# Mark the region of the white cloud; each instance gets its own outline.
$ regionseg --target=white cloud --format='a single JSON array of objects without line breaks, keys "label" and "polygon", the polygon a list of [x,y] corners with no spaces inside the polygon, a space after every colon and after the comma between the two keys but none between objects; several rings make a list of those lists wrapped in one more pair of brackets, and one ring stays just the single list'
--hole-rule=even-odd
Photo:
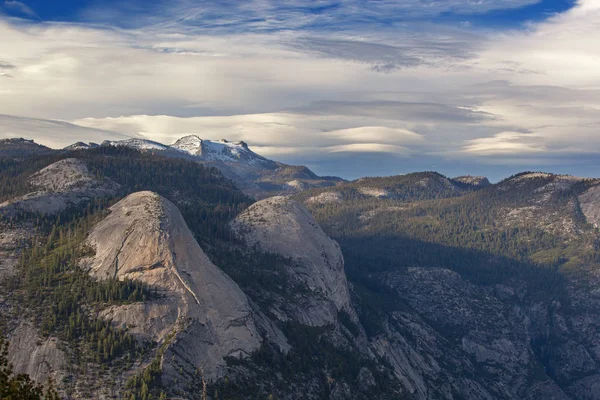
[{"label": "white cloud", "polygon": [[39,143],[52,148],[61,148],[78,141],[91,141],[99,143],[105,140],[120,140],[128,137],[125,135],[109,131],[90,128],[79,126],[63,121],[37,119],[18,117],[0,114],[0,138],[7,138],[21,137],[26,138],[33,138]]},{"label": "white cloud", "polygon": [[356,143],[352,144],[333,146],[325,148],[325,151],[331,153],[341,153],[345,152],[352,153],[390,153],[399,156],[403,155],[407,155],[412,152],[408,148],[400,146],[387,144],[375,143]]},{"label": "white cloud", "polygon": [[363,126],[354,128],[342,129],[328,132],[324,132],[324,136],[332,137],[342,141],[359,144],[364,144],[364,142],[375,141],[379,143],[399,143],[416,144],[420,143],[424,140],[423,136],[419,134],[406,129],[395,129],[382,126]]},{"label": "white cloud", "polygon": [[488,138],[480,138],[469,140],[463,150],[468,153],[473,153],[479,155],[513,155],[543,152],[547,151],[547,147],[542,143],[539,143],[541,139],[530,134],[515,132],[502,132]]},{"label": "white cloud", "polygon": [[[341,143],[345,145],[378,143],[384,145],[418,145],[424,141],[423,136],[402,127],[403,122],[389,121],[389,125],[396,125],[396,127],[376,126],[367,125],[376,119],[358,116],[338,115],[310,115],[298,113],[266,113],[243,115],[195,117],[182,118],[169,116],[155,116],[141,115],[111,118],[86,118],[73,121],[77,125],[104,130],[122,132],[129,135],[140,135],[167,143],[173,142],[181,136],[193,133],[208,139],[226,138],[230,140],[244,140],[254,146],[259,146],[267,152],[273,147],[290,149],[294,146],[303,149],[333,146]],[[289,154],[293,150],[286,150],[283,152]]]},{"label": "white cloud", "polygon": [[[0,113],[40,118],[67,120],[77,125],[120,134],[139,135],[168,143],[187,133],[197,133],[206,138],[245,140],[268,155],[297,159],[308,156],[315,164],[340,153],[376,153],[474,158],[488,156],[499,162],[514,162],[514,155],[600,152],[600,9],[599,0],[581,0],[572,10],[509,32],[481,30],[467,24],[392,23],[386,28],[367,22],[393,10],[412,10],[422,16],[451,11],[469,14],[534,3],[528,0],[490,1],[381,1],[366,11],[363,1],[345,1],[346,13],[337,8],[314,14],[285,9],[270,1],[239,3],[235,12],[209,6],[215,2],[181,2],[162,19],[149,12],[137,29],[118,29],[85,24],[25,23],[0,18]],[[252,20],[252,12],[271,17],[284,10],[279,19]],[[218,27],[198,27],[198,22],[210,16]],[[102,21],[101,10],[88,10],[88,19]],[[231,22],[247,26],[239,32],[228,31]],[[53,142],[63,146],[68,138],[57,135]],[[178,19],[191,5],[195,7],[185,20]],[[326,25],[342,24],[339,30],[327,32]],[[354,31],[343,30],[346,23],[359,27]],[[322,28],[310,29],[318,18]],[[80,130],[82,136],[94,136],[88,131]],[[32,127],[27,136],[39,135]],[[320,5],[333,5],[339,2],[329,1]],[[277,27],[292,27],[288,32]]]},{"label": "white cloud", "polygon": [[[441,14],[453,13],[469,15],[482,14],[495,10],[515,9],[541,2],[541,0],[382,0],[365,2],[364,0],[321,0],[317,2],[310,0],[282,1],[276,0],[249,0],[241,2],[236,0],[222,0],[218,2],[210,0],[173,0],[153,2],[138,2],[134,1],[112,4],[108,7],[101,2],[83,12],[83,17],[92,22],[117,22],[123,26],[136,27],[152,25],[165,29],[180,29],[184,26],[191,30],[199,30],[241,31],[245,30],[260,31],[295,30],[319,28],[323,30],[350,28],[355,29],[363,25],[374,24],[399,25],[410,19],[421,19],[435,17]],[[131,18],[131,13],[135,13],[136,18]]]}]

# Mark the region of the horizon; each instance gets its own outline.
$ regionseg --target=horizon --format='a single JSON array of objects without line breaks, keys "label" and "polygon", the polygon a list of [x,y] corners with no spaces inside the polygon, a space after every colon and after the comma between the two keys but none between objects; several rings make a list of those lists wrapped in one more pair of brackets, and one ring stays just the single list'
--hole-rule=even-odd
[{"label": "horizon", "polygon": [[[464,177],[480,177],[488,179],[491,184],[497,184],[512,177],[524,174],[534,174],[539,173],[560,176],[570,176],[575,178],[590,179],[600,179],[600,176],[588,176],[576,175],[565,173],[560,173],[552,171],[538,170],[523,170],[515,172],[509,175],[503,176],[495,179],[489,176],[470,173],[459,175],[448,175],[436,170],[409,170],[404,172],[393,173],[389,175],[364,175],[353,177],[346,177],[338,175],[332,175],[316,174],[322,177],[334,177],[341,178],[348,182],[356,181],[362,179],[391,177],[430,172],[439,174],[449,179],[454,179]],[[33,142],[56,151],[65,150],[68,145],[63,147],[52,147],[39,142],[32,138],[18,137],[13,137],[9,138],[2,138],[0,141],[5,140],[21,140]],[[215,142],[224,141],[235,144],[241,143],[228,140],[227,138],[215,139],[208,139],[200,136],[194,133],[190,133],[179,138],[180,139],[191,136],[195,136],[204,141],[208,141]],[[162,145],[170,147],[175,143],[168,144],[141,138],[130,138],[122,140],[138,139],[150,141]],[[71,145],[79,143],[90,144],[101,146],[106,145],[103,143],[79,141],[71,143]],[[262,157],[260,153],[254,151],[251,144],[246,143],[249,150]],[[271,161],[280,162],[282,161],[275,159]],[[298,166],[305,165],[299,162]],[[105,142],[112,142],[107,139]]]},{"label": "horizon", "polygon": [[257,0],[242,3],[186,0],[115,1],[71,0],[58,3],[39,0],[0,0],[0,67],[0,137],[24,136],[53,147],[63,147],[76,141],[120,140],[130,137],[168,143],[188,132],[200,132],[199,136],[247,142],[258,154],[287,164],[305,165],[320,175],[337,175],[349,179],[365,176],[388,176],[411,171],[435,170],[447,176],[484,175],[495,181],[529,169],[586,177],[600,176],[600,48],[596,45],[600,36],[600,0],[377,1],[339,0],[282,2]]}]

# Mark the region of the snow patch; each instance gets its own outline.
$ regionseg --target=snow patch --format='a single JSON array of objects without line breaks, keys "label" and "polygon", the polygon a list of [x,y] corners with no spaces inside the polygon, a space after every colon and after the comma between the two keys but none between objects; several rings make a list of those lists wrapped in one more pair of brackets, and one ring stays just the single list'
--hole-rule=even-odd
[{"label": "snow patch", "polygon": [[357,190],[362,194],[368,196],[379,198],[387,198],[391,196],[391,193],[387,190],[379,188],[367,187],[362,187]]},{"label": "snow patch", "polygon": [[170,147],[157,142],[145,139],[125,139],[127,140],[115,141],[104,141],[101,145],[106,146],[128,147],[140,150],[158,150],[165,151],[170,149]]},{"label": "snow patch", "polygon": [[321,204],[334,203],[342,201],[342,197],[341,193],[337,192],[324,192],[320,194],[309,198],[308,198],[306,202],[308,203],[315,204]]}]

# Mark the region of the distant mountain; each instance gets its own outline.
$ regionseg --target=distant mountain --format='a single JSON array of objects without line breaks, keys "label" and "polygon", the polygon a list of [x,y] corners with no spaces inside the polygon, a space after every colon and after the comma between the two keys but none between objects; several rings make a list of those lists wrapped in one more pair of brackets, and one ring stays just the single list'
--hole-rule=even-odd
[{"label": "distant mountain", "polygon": [[453,181],[458,182],[475,187],[480,188],[482,188],[490,185],[491,184],[487,177],[481,176],[475,176],[468,175],[464,176],[461,176],[453,178],[452,179]]},{"label": "distant mountain", "polygon": [[476,189],[480,186],[468,185],[446,177],[436,172],[420,172],[387,177],[368,177],[349,182],[341,183],[332,188],[321,188],[307,191],[301,194],[301,197],[310,203],[330,203],[353,199],[368,199],[372,198],[408,201],[428,200],[438,198],[457,197]]},{"label": "distant mountain", "polygon": [[139,150],[151,150],[166,151],[170,149],[170,147],[157,142],[145,139],[140,139],[135,138],[118,141],[106,141],[102,142],[101,146],[120,146],[132,148]]},{"label": "distant mountain", "polygon": [[54,150],[42,145],[38,144],[31,140],[20,138],[12,138],[8,139],[0,139],[0,158],[6,158],[21,159],[34,155],[51,154]]},{"label": "distant mountain", "polygon": [[230,142],[224,139],[218,141],[204,140],[195,135],[190,135],[181,138],[172,145],[170,147],[200,158],[206,161],[217,161],[229,163],[242,163],[248,165],[260,165],[266,168],[276,168],[277,164],[273,161],[267,159],[250,150],[248,146],[245,142]]},{"label": "distant mountain", "polygon": [[[291,166],[268,159],[252,151],[245,142],[232,142],[222,139],[217,141],[203,139],[196,135],[189,135],[181,138],[171,145],[167,145],[154,141],[142,139],[130,139],[119,141],[104,141],[101,146],[128,147],[166,157],[182,158],[203,163],[219,169],[225,176],[233,181],[246,193],[255,198],[263,198],[272,195],[290,194],[311,188],[332,186],[344,180],[340,178],[332,177],[319,177],[306,167],[302,166]],[[76,149],[84,148],[80,146]]]},{"label": "distant mountain", "polygon": [[91,142],[87,143],[79,141],[75,143],[64,148],[63,150],[70,151],[78,150],[82,150],[99,147],[99,144]]}]

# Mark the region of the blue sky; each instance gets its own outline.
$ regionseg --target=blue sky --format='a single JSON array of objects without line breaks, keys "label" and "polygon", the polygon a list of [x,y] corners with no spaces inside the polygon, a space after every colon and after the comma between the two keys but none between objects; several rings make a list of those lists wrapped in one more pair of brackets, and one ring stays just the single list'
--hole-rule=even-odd
[{"label": "blue sky", "polygon": [[388,175],[432,168],[448,175],[485,174],[496,180],[521,170],[540,170],[600,177],[600,46],[600,0],[296,0],[200,1],[186,0],[114,1],[80,0],[52,2],[44,0],[0,1],[0,62],[0,136],[27,136],[57,148],[72,141],[143,137],[170,143],[181,135],[194,132],[208,139],[246,140],[259,153],[284,162],[306,164],[319,173],[354,178],[365,175]]},{"label": "blue sky", "polygon": [[[274,2],[273,9],[281,14],[301,14],[319,16],[342,14],[333,24],[323,19],[305,27],[315,29],[340,29],[339,20],[345,20],[348,26],[343,27],[352,29],[357,24],[385,26],[398,21],[408,22],[412,21],[465,22],[483,26],[504,27],[513,27],[526,22],[543,20],[552,14],[564,12],[574,6],[575,0],[527,0],[520,2],[515,2],[503,7],[501,0],[496,7],[491,1],[489,6],[439,7],[439,10],[429,10],[426,4],[444,3],[444,1],[421,2],[423,6],[419,7],[417,0],[414,7],[397,7],[403,12],[393,13],[364,13],[361,18],[344,11],[344,1],[290,1]],[[8,1],[3,10],[7,15],[41,21],[84,22],[100,22],[123,26],[131,26],[136,24],[134,20],[140,17],[144,20],[161,15],[165,9],[169,9],[174,2],[161,0],[136,1],[92,0],[66,0],[54,2],[45,0],[27,0],[25,1]],[[208,6],[213,11],[207,17],[197,19],[207,26],[219,18],[230,13],[227,9],[237,9],[240,1],[203,1],[187,2],[193,5]],[[356,3],[363,4],[361,8],[366,11],[377,7],[372,4],[378,1],[364,0]],[[393,4],[395,1],[379,1],[383,3]],[[233,25],[230,29],[240,29],[240,26]],[[263,16],[257,15],[255,20],[261,20]],[[170,13],[164,13],[164,17],[168,17]],[[285,25],[278,29],[286,29]]]}]

